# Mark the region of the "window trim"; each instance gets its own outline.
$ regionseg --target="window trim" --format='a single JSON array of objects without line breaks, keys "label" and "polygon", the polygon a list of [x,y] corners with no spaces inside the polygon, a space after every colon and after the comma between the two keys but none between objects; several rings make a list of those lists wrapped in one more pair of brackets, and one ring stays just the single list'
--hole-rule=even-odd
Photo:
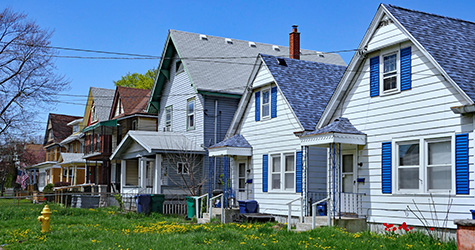
[{"label": "window trim", "polygon": [[[285,151],[283,152],[278,152],[268,153],[269,158],[268,163],[268,192],[271,193],[298,193],[296,192],[297,182],[296,166],[297,156],[297,151]],[[287,172],[286,173],[285,168],[286,156],[293,155],[294,159],[293,163],[294,169],[293,173],[294,177],[294,187],[291,189],[286,189],[285,186],[285,175]],[[272,188],[272,184],[273,164],[273,160],[272,160],[274,156],[279,156],[280,158],[281,169],[280,170],[280,189],[274,189]]]},{"label": "window trim", "polygon": [[[196,98],[194,97],[187,99],[186,106],[186,130],[195,130],[196,126]],[[193,112],[191,113],[189,113],[189,103],[192,102],[193,102]],[[189,117],[192,116],[193,116],[193,126],[190,126],[189,121]]]},{"label": "window trim", "polygon": [[[389,95],[399,93],[401,92],[401,82],[400,61],[400,52],[401,48],[400,47],[396,48],[393,47],[388,49],[382,50],[379,56],[379,80],[380,96]],[[392,55],[395,54],[396,56],[396,88],[387,90],[384,90],[384,78],[385,80],[384,73],[384,57]]]},{"label": "window trim", "polygon": [[[165,107],[165,119],[164,132],[170,132],[174,129],[172,129],[173,123],[173,105],[168,105],[170,106]],[[170,120],[167,119],[167,112],[170,112]]]},{"label": "window trim", "polygon": [[[456,190],[455,169],[455,134],[445,133],[436,136],[424,137],[411,137],[398,139],[394,139],[392,144],[393,148],[392,163],[393,161],[393,179],[392,183],[394,190],[393,194],[431,194],[446,193],[455,194]],[[451,172],[450,180],[451,184],[449,189],[429,189],[428,186],[428,143],[439,142],[443,142],[445,141],[450,141],[451,159]],[[399,175],[398,171],[399,163],[399,149],[398,144],[405,143],[415,142],[416,140],[419,144],[419,177],[420,181],[419,185],[419,189],[406,189],[400,190],[398,181]]]},{"label": "window trim", "polygon": [[[177,162],[177,174],[180,175],[189,175],[190,173],[189,168],[189,164],[184,162]],[[181,164],[182,165],[181,169],[181,173],[180,170],[180,169],[179,165]],[[186,169],[187,171],[185,172],[182,170]]]},{"label": "window trim", "polygon": [[[267,120],[271,119],[271,114],[272,110],[271,104],[272,102],[271,87],[267,87],[260,90],[261,94],[260,95],[260,111],[261,121],[263,120]],[[268,106],[268,115],[266,116],[264,116],[264,102],[263,104],[264,98],[264,92],[268,92],[269,97],[268,102],[266,105]]]}]

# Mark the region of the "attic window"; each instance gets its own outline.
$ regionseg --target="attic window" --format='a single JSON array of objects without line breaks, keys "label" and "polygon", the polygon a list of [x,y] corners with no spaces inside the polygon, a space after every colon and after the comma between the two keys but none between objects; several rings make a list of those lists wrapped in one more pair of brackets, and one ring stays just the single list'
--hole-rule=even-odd
[{"label": "attic window", "polygon": [[228,38],[225,38],[225,41],[227,44],[231,44],[232,46],[233,42],[232,39]]},{"label": "attic window", "polygon": [[208,39],[208,37],[206,35],[200,34],[200,40],[204,40],[207,41]]},{"label": "attic window", "polygon": [[272,47],[274,51],[280,51],[280,50],[279,46],[273,45]]},{"label": "attic window", "polygon": [[285,60],[286,59],[281,58],[277,58],[278,65],[287,66],[287,64]]},{"label": "attic window", "polygon": [[249,42],[249,47],[255,48],[258,46],[256,46],[255,42]]}]

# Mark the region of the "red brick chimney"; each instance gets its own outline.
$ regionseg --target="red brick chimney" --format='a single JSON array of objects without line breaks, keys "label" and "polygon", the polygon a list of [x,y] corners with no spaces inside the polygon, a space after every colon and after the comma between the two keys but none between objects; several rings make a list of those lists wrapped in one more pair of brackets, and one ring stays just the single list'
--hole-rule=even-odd
[{"label": "red brick chimney", "polygon": [[300,34],[301,33],[297,32],[297,25],[293,25],[292,28],[293,28],[291,33],[289,35],[290,40],[289,45],[289,57],[292,59],[300,59]]}]

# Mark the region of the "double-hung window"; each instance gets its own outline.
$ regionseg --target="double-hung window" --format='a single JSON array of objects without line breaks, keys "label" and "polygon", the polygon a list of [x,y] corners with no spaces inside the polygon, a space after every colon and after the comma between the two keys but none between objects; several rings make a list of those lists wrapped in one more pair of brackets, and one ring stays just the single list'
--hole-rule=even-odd
[{"label": "double-hung window", "polygon": [[399,148],[398,167],[398,172],[399,190],[414,190],[419,189],[419,178],[420,152],[419,141],[414,142],[397,144]]},{"label": "double-hung window", "polygon": [[295,157],[293,153],[291,154],[285,154],[285,173],[284,171],[285,179],[284,183],[286,191],[287,190],[294,190],[295,186]]},{"label": "double-hung window", "polygon": [[262,99],[261,106],[262,114],[262,118],[269,118],[270,116],[270,89],[267,89],[262,91]]},{"label": "double-hung window", "polygon": [[397,53],[390,53],[392,54],[384,55],[383,58],[383,89],[384,91],[397,90],[398,80],[397,81],[398,76],[397,65]]},{"label": "double-hung window", "polygon": [[177,174],[179,174],[184,175],[189,174],[189,165],[186,163],[181,162],[177,163]]},{"label": "double-hung window", "polygon": [[271,165],[272,163],[271,172],[271,186],[272,190],[280,190],[281,188],[281,155],[279,154],[275,154],[277,155],[271,155]]},{"label": "double-hung window", "polygon": [[195,98],[192,98],[187,100],[187,130],[190,130],[195,129]]},{"label": "double-hung window", "polygon": [[164,130],[165,132],[169,132],[172,131],[172,117],[173,107],[171,106],[169,106],[165,108],[165,126]]},{"label": "double-hung window", "polygon": [[449,190],[451,187],[451,148],[451,144],[450,140],[440,140],[436,141],[427,141],[427,182],[429,190],[436,190],[440,189],[445,190]]}]

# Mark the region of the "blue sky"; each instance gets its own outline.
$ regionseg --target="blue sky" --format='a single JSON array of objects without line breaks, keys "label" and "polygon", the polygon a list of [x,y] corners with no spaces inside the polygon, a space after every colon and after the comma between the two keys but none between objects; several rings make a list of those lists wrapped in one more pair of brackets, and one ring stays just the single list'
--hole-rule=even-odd
[{"label": "blue sky", "polygon": [[[244,40],[282,45],[288,45],[288,34],[291,30],[291,25],[297,24],[301,33],[301,48],[327,52],[357,48],[381,1],[285,1],[281,0],[267,1],[119,1],[102,1],[92,0],[74,1],[2,0],[0,7],[9,7],[15,11],[23,12],[42,27],[54,31],[52,46],[152,55],[160,56],[167,36],[168,29],[173,29]],[[62,103],[48,110],[39,110],[38,122],[45,128],[48,112],[83,116],[89,87],[114,88],[113,82],[128,72],[137,72],[144,73],[149,69],[158,67],[159,60],[122,60],[56,59],[57,71],[71,81],[71,89],[63,94],[80,95],[76,97],[62,97],[62,102],[74,102],[78,105]],[[474,21],[475,1],[471,0],[462,1],[395,1],[383,2],[403,7],[467,20]],[[62,56],[105,56],[100,54],[65,51],[59,51]],[[353,52],[340,54],[347,63],[351,60]]]}]

